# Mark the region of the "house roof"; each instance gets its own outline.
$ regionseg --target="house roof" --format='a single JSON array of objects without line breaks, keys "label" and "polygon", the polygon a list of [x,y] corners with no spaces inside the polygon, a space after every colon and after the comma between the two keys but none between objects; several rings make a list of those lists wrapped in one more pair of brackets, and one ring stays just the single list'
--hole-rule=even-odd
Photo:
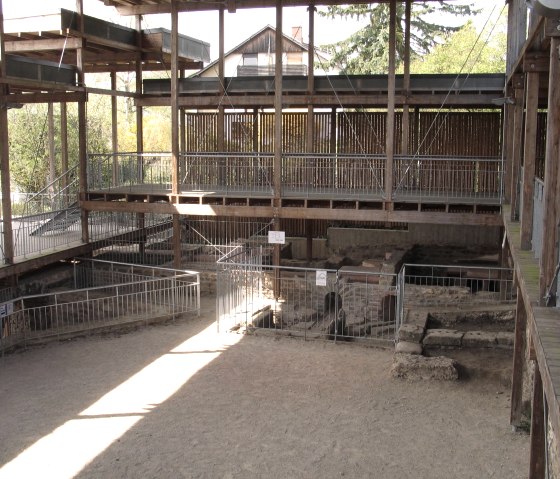
[{"label": "house roof", "polygon": [[[274,53],[276,46],[276,29],[270,25],[267,25],[224,54],[224,59],[232,55],[238,53],[242,54],[247,53]],[[303,43],[283,33],[283,52],[307,52],[309,48],[308,44]],[[215,60],[191,77],[201,76],[204,72],[215,68],[219,60]]]}]

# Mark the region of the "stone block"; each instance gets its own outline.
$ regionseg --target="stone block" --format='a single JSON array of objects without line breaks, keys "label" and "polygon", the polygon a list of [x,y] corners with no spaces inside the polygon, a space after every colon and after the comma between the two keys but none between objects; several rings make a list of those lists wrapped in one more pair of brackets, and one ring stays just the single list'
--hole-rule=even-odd
[{"label": "stone block", "polygon": [[425,329],[428,319],[428,312],[424,311],[408,310],[406,318],[406,324],[416,324],[421,325]]},{"label": "stone block", "polygon": [[425,331],[424,327],[416,324],[405,324],[400,327],[398,335],[400,341],[418,342],[417,343],[421,342],[424,335],[424,331]]},{"label": "stone block", "polygon": [[460,347],[464,333],[459,331],[442,329],[431,329],[427,331],[423,341],[424,346],[447,347]]},{"label": "stone block", "polygon": [[391,371],[392,377],[397,378],[415,380],[457,380],[459,376],[455,361],[450,358],[444,357],[427,357],[419,355],[405,354],[395,354]]},{"label": "stone block", "polygon": [[497,344],[501,346],[505,346],[513,348],[514,344],[515,333],[511,332],[497,332],[496,335]]},{"label": "stone block", "polygon": [[462,342],[463,347],[470,348],[490,348],[495,347],[497,343],[496,338],[496,332],[476,331],[469,331],[464,334]]},{"label": "stone block", "polygon": [[395,351],[398,353],[413,354],[418,355],[422,354],[422,347],[420,343],[416,342],[401,341],[397,343]]}]

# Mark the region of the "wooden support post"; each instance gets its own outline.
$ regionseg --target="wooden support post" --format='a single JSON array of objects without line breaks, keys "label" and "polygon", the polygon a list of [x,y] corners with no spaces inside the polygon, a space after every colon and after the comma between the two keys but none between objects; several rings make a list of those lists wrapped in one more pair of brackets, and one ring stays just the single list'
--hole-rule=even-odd
[{"label": "wooden support post", "polygon": [[48,102],[47,109],[47,120],[48,125],[47,129],[48,143],[48,149],[49,153],[48,157],[49,167],[49,181],[52,185],[49,189],[49,193],[52,197],[55,193],[55,185],[53,183],[57,176],[56,171],[55,137],[54,116],[54,106],[52,102]]},{"label": "wooden support post", "polygon": [[[2,205],[3,233],[3,242],[4,264],[12,264],[14,259],[14,247],[12,225],[11,191],[10,178],[9,151],[8,119],[7,100],[8,90],[6,84],[0,84],[0,165]],[[0,0],[0,78],[6,77],[6,58],[4,44],[4,22],[2,0]]]},{"label": "wooden support post", "polygon": [[546,443],[544,417],[544,404],[542,379],[538,363],[536,363],[535,368],[533,389],[532,402],[531,427],[530,446],[530,456],[529,479],[544,479],[546,467],[545,454]]},{"label": "wooden support post", "polygon": [[[274,206],[275,210],[274,227],[276,231],[280,231],[280,218],[276,215],[281,206],[282,185],[281,180],[282,156],[282,60],[283,51],[282,18],[283,9],[281,0],[276,0],[276,21],[275,44],[275,110],[274,163],[273,173],[274,177]],[[275,298],[278,298],[280,294],[280,282],[279,269],[275,268],[274,293]],[[275,243],[273,254],[273,266],[280,266],[280,245]]]},{"label": "wooden support post", "polygon": [[259,150],[259,115],[258,110],[256,107],[254,110],[253,108],[252,123],[252,151],[254,152],[258,152]]},{"label": "wooden support post", "polygon": [[[219,48],[218,67],[219,89],[219,93],[222,99],[223,99],[226,92],[225,85],[225,70],[224,53],[225,31],[224,8],[222,5],[219,9]],[[217,113],[217,138],[216,151],[221,152],[225,152],[225,111],[223,101],[220,101]],[[218,183],[222,187],[227,188],[227,179],[228,159],[223,157],[218,160],[220,165]]]},{"label": "wooden support post", "polygon": [[513,105],[508,104],[504,105],[503,144],[504,172],[503,183],[503,190],[505,203],[511,204],[511,191],[509,187],[511,183],[512,159],[511,155],[513,143],[513,112],[514,110]]},{"label": "wooden support post", "polygon": [[531,250],[532,229],[533,225],[533,205],[534,183],[536,156],[536,146],[537,124],[539,85],[539,72],[533,73],[531,72],[526,74],[527,78],[526,93],[526,110],[525,123],[524,150],[523,157],[524,157],[522,210],[520,215],[521,229],[521,248],[525,250]]},{"label": "wooden support post", "polygon": [[[67,103],[63,102],[60,105],[60,126],[61,148],[61,168],[63,176],[62,177],[61,187],[65,192],[68,185],[68,177],[67,173],[69,168],[68,155],[68,130],[67,107]],[[63,198],[63,206],[68,207],[70,202],[66,193]]]},{"label": "wooden support post", "polygon": [[[143,153],[143,110],[141,106],[137,105],[136,108],[136,149],[138,153]],[[142,79],[143,75],[142,70],[142,61],[138,60],[135,65],[135,91],[138,95],[142,94]],[[140,48],[142,45],[141,41],[142,37],[141,33],[142,29],[142,21],[141,16],[137,15],[135,18],[135,28],[137,36],[137,44]]]},{"label": "wooden support post", "polygon": [[[177,0],[171,0],[171,110],[172,136],[171,140],[172,160],[172,194],[178,194],[180,187],[180,170],[178,122],[178,94],[179,90],[178,85],[178,76],[179,72],[178,65],[178,41],[179,37],[178,28],[178,7]],[[173,263],[175,268],[181,268],[181,238],[180,215],[173,215]]]},{"label": "wooden support post", "polygon": [[[112,150],[115,155],[113,156],[112,175],[112,182],[113,186],[117,186],[119,184],[118,173],[118,159],[116,153],[118,153],[118,122],[117,99],[116,95],[111,95],[111,126]],[[117,89],[117,81],[116,72],[112,71],[110,74],[111,90],[116,91]]]},{"label": "wooden support post", "polygon": [[520,427],[522,423],[523,389],[523,374],[525,362],[526,335],[527,317],[526,311],[521,291],[518,287],[517,296],[517,302],[515,324],[515,333],[513,359],[511,399],[510,422],[514,428]]},{"label": "wooden support post", "polygon": [[392,193],[394,154],[395,113],[395,73],[396,51],[396,0],[391,0],[390,5],[390,16],[389,49],[388,82],[388,96],[386,126],[386,154],[385,177],[385,209],[392,210]]},{"label": "wooden support post", "polygon": [[[313,5],[308,7],[309,27],[308,58],[308,71],[307,94],[311,97],[314,93],[314,38],[314,16],[316,9]],[[312,153],[316,152],[315,141],[315,131],[314,110],[313,105],[309,105],[307,112],[307,122],[306,149],[307,153]],[[312,224],[312,220],[305,220],[306,238],[306,257],[309,265],[313,258],[313,247]],[[316,171],[311,170],[311,163],[306,170],[306,179],[308,184],[312,184],[315,180]],[[309,161],[314,161],[309,158]]]},{"label": "wooden support post", "polygon": [[178,31],[178,5],[177,0],[171,0],[171,99],[171,149],[172,171],[172,194],[176,196],[179,192],[180,178],[180,169],[178,123],[178,72],[178,40],[179,36]]},{"label": "wooden support post", "polygon": [[401,154],[405,155],[409,153],[410,115],[410,109],[408,103],[408,98],[410,91],[410,34],[411,12],[411,0],[406,0],[405,11],[404,53],[403,64],[404,67],[403,84],[403,89],[402,93],[406,99],[404,106],[403,104],[401,135]]},{"label": "wooden support post", "polygon": [[[80,200],[85,201],[87,194],[87,129],[86,106],[85,100],[78,101],[78,115],[79,161],[79,182]],[[85,76],[83,66],[84,38],[83,0],[76,0],[76,6],[78,22],[78,30],[80,33],[81,47],[76,50],[77,66],[77,74],[79,86],[85,86]],[[81,235],[83,243],[89,243],[89,212],[82,208],[81,211]]]},{"label": "wooden support post", "polygon": [[[308,7],[309,17],[309,32],[308,55],[308,71],[307,94],[312,97],[314,90],[314,17],[314,13],[317,9],[313,6]],[[309,105],[307,113],[307,132],[306,151],[311,154],[314,150],[314,132],[315,128],[314,121],[314,110],[313,105]]]},{"label": "wooden support post", "polygon": [[[136,113],[135,117],[136,121],[136,150],[138,155],[137,158],[137,170],[140,178],[142,174],[142,160],[141,155],[143,152],[143,110],[140,105],[136,105]],[[138,60],[135,64],[135,90],[137,94],[142,94],[142,61]],[[142,17],[138,14],[135,18],[135,27],[137,38],[137,46],[141,49],[142,43]],[[141,234],[141,239],[139,245],[139,253],[142,262],[145,258],[145,249],[146,239],[145,235]],[[145,213],[137,213],[137,226],[140,231],[143,231],[145,227]]]},{"label": "wooden support post", "polygon": [[[179,147],[181,153],[185,153],[187,149],[186,142],[186,111],[185,107],[180,107],[179,109],[180,123],[179,121],[180,127],[180,143]],[[180,78],[182,79],[186,78],[186,73],[183,68],[180,73]],[[186,170],[181,171],[181,179],[185,178]],[[186,165],[182,165],[185,167],[186,168]]]},{"label": "wooden support post", "polygon": [[560,130],[560,88],[557,83],[560,76],[560,61],[559,57],[560,37],[552,37],[550,47],[550,61],[548,95],[548,102],[544,186],[544,204],[546,205],[543,222],[543,245],[541,257],[541,269],[540,285],[541,299],[544,297],[553,280],[558,258],[556,246],[560,211],[560,195],[558,191],[558,180],[560,157],[560,138],[558,134]]},{"label": "wooden support post", "polygon": [[334,155],[337,151],[337,112],[336,107],[331,108],[330,125],[330,131],[329,152]]},{"label": "wooden support post", "polygon": [[511,156],[512,156],[511,182],[509,186],[510,190],[511,206],[511,220],[515,221],[519,219],[519,184],[523,138],[522,138],[524,118],[524,90],[520,88],[515,88],[515,102],[513,124],[513,140]]},{"label": "wooden support post", "polygon": [[305,220],[306,240],[306,259],[309,267],[313,259],[313,220]]}]

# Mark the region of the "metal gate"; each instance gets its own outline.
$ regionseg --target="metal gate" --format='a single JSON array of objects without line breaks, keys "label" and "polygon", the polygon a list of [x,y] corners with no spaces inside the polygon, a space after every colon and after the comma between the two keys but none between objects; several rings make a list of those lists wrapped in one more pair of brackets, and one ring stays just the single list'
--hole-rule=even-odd
[{"label": "metal gate", "polygon": [[346,267],[340,270],[326,270],[307,268],[268,266],[269,253],[265,247],[251,249],[247,248],[223,258],[218,262],[217,281],[217,320],[219,330],[266,330],[293,336],[338,340],[394,342],[399,308],[397,301],[397,275]]}]

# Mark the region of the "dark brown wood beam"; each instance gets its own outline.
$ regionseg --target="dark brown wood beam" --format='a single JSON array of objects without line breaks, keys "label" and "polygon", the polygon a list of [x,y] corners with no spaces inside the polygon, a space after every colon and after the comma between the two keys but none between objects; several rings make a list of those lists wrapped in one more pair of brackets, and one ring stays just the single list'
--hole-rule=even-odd
[{"label": "dark brown wood beam", "polygon": [[[372,95],[368,94],[362,95],[350,95],[283,95],[283,105],[297,107],[312,105],[318,107],[330,107],[342,105],[350,107],[387,106],[387,94]],[[440,106],[445,101],[445,106],[462,106],[498,108],[493,101],[497,98],[497,94],[467,94],[446,96],[446,94],[412,94],[406,99],[404,95],[396,94],[395,99],[395,107],[400,107],[405,103],[411,106]],[[225,106],[234,108],[269,107],[274,107],[274,97],[265,95],[257,95],[245,96],[228,94]],[[218,95],[209,96],[199,95],[195,96],[180,96],[178,100],[179,106],[189,106],[193,108],[216,108],[222,99]],[[146,96],[136,99],[136,104],[147,107],[154,106],[171,106],[170,96]]]},{"label": "dark brown wood beam", "polygon": [[368,209],[346,209],[291,207],[276,208],[272,206],[209,205],[191,204],[155,203],[137,202],[88,200],[81,202],[81,206],[89,211],[104,211],[171,214],[206,216],[253,217],[265,217],[272,218],[276,215],[280,218],[330,220],[397,222],[439,224],[502,226],[502,219],[500,214],[451,213],[441,212],[372,210]]},{"label": "dark brown wood beam", "polygon": [[53,102],[63,102],[70,103],[82,101],[87,101],[87,94],[83,92],[48,92],[44,93],[32,93],[10,94],[8,97],[8,102],[18,104],[44,103]]}]

